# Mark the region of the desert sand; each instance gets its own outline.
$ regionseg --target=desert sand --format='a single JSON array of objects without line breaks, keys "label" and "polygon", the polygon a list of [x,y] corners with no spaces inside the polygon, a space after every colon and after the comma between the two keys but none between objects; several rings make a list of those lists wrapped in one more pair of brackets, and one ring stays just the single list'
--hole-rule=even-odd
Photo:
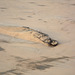
[{"label": "desert sand", "polygon": [[[0,0],[0,75],[75,75],[75,0]],[[29,27],[35,30],[37,30],[47,34],[53,39],[57,40],[59,43],[59,45],[55,47],[50,47],[46,45],[45,45],[36,38],[33,38],[29,33],[25,33],[22,29],[23,26]]]}]

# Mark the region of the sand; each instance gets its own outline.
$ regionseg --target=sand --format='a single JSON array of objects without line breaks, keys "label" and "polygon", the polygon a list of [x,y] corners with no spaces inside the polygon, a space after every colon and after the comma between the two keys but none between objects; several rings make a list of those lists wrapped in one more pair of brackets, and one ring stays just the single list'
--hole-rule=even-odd
[{"label": "sand", "polygon": [[[75,37],[75,1],[73,0],[0,0],[0,75],[75,75]],[[34,38],[28,33],[21,30],[23,30],[23,26],[29,27],[35,30],[37,30],[47,34],[53,39],[57,40],[59,43],[59,45],[55,47],[50,47],[44,44],[36,38]]]}]

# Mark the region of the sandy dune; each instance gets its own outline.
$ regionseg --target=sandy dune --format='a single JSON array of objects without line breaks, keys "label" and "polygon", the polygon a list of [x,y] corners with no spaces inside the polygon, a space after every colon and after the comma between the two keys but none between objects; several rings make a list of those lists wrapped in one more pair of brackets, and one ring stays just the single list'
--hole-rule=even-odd
[{"label": "sandy dune", "polygon": [[[29,31],[22,27],[8,27],[10,26],[4,27],[5,26],[1,27],[0,28],[0,32],[1,34],[5,34],[11,36],[22,39],[27,40],[33,41],[36,42],[38,42],[36,41],[41,42],[36,38],[35,38],[31,35],[31,31],[27,32]],[[25,30],[24,31],[24,29],[25,29]],[[34,33],[33,32],[33,34],[34,34]]]},{"label": "sandy dune", "polygon": [[[75,75],[75,37],[75,1],[73,0],[0,0],[0,75]],[[45,45],[40,41],[36,38],[35,38],[29,33],[25,32],[23,26],[29,27],[35,30],[37,30],[47,34],[53,39],[57,40],[59,43],[59,45],[55,47],[50,47]]]}]

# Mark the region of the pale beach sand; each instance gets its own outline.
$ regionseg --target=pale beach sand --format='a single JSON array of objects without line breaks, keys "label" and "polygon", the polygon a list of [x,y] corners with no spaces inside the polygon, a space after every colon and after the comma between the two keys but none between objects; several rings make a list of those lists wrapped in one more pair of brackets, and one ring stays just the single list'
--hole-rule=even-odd
[{"label": "pale beach sand", "polygon": [[[75,1],[73,0],[0,0],[0,75],[75,75],[75,37]],[[23,31],[23,26],[29,27],[35,30],[40,31],[47,34],[53,39],[57,40],[59,43],[59,45],[55,47],[50,47],[44,44],[36,38],[35,38],[29,33]]]}]

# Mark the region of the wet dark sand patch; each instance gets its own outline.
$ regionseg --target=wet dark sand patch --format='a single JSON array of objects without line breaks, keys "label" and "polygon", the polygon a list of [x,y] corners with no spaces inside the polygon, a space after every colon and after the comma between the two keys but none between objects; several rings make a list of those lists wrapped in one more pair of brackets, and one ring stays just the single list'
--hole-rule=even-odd
[{"label": "wet dark sand patch", "polygon": [[13,18],[11,19],[23,20],[27,20],[25,18],[19,17],[17,18]]},{"label": "wet dark sand patch", "polygon": [[43,64],[33,63],[35,64],[27,64],[27,66],[26,67],[31,70],[45,70],[49,68],[54,67],[53,65],[45,64],[41,63]]},{"label": "wet dark sand patch", "polygon": [[47,21],[44,21],[44,23],[47,23]]},{"label": "wet dark sand patch", "polygon": [[0,11],[3,12],[8,8],[5,7],[0,7]]},{"label": "wet dark sand patch", "polygon": [[5,49],[1,47],[0,46],[0,51],[5,51]]},{"label": "wet dark sand patch", "polygon": [[44,21],[42,22],[47,23],[47,21],[42,19],[37,19],[40,21]]},{"label": "wet dark sand patch", "polygon": [[42,7],[47,5],[39,5],[41,4],[37,5],[38,6],[42,6]]},{"label": "wet dark sand patch", "polygon": [[75,6],[75,4],[71,4],[69,5]]},{"label": "wet dark sand patch", "polygon": [[36,65],[32,68],[34,68],[33,71],[34,69],[43,70],[47,69],[54,66],[52,65]]},{"label": "wet dark sand patch", "polygon": [[52,58],[47,58],[49,57],[45,58],[41,58],[41,59],[36,61],[29,59],[25,60],[27,59],[23,60],[25,59],[21,60],[23,59],[19,60],[18,58],[19,61],[16,61],[19,63],[16,65],[19,69],[19,67],[22,67],[22,71],[24,67],[25,68],[29,70],[44,70],[55,66],[55,65],[51,63],[53,62],[57,62],[61,63],[64,59],[64,61],[69,59],[69,57],[67,57],[63,56],[65,57]]},{"label": "wet dark sand patch", "polygon": [[[40,60],[25,59],[20,57],[15,57],[13,56],[15,59],[16,60],[17,64],[16,64],[16,68],[13,69],[10,69],[11,70],[5,71],[5,72],[0,72],[0,75],[10,75],[10,74],[13,74],[13,75],[15,74],[15,75],[23,75],[29,71],[31,70],[39,70],[42,71],[56,66],[56,64],[54,64],[54,61],[55,63],[61,63],[61,61],[64,61],[65,62],[68,61],[70,59],[70,57],[67,57],[67,56],[57,57],[57,58],[48,58],[48,57],[41,57],[41,59]],[[65,60],[67,60],[65,61]],[[52,62],[53,62],[53,63]]]},{"label": "wet dark sand patch", "polygon": [[25,20],[27,19],[21,18],[17,18],[20,20]]},{"label": "wet dark sand patch", "polygon": [[37,20],[41,20],[43,19],[39,19]]},{"label": "wet dark sand patch", "polygon": [[4,9],[3,10],[8,8],[4,7],[0,7],[0,9]]},{"label": "wet dark sand patch", "polygon": [[26,17],[32,18],[32,16],[28,16]]},{"label": "wet dark sand patch", "polygon": [[27,2],[31,4],[37,4],[34,2]]},{"label": "wet dark sand patch", "polygon": [[0,40],[0,42],[7,43],[11,43],[5,40]]}]

